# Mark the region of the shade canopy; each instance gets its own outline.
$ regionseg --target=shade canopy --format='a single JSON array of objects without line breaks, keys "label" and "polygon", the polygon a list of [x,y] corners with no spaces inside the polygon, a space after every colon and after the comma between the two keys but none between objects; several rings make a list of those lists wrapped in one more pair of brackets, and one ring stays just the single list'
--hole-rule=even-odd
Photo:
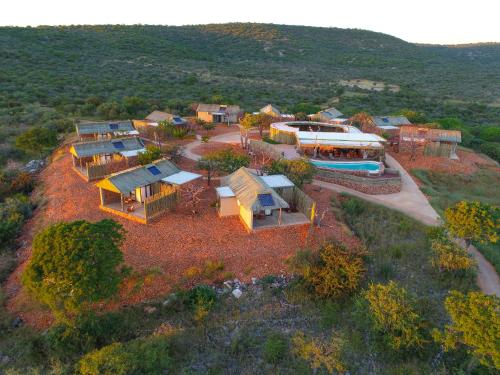
[{"label": "shade canopy", "polygon": [[179,172],[162,179],[162,181],[172,184],[177,185],[182,185],[202,177],[202,175],[190,172],[185,171],[181,171]]}]

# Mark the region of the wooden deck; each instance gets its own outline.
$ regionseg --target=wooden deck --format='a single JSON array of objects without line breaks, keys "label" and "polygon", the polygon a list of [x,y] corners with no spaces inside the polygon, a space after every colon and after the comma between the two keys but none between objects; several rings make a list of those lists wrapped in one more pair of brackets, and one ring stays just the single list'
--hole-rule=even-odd
[{"label": "wooden deck", "polygon": [[104,211],[120,216],[124,218],[138,222],[143,224],[147,224],[147,220],[145,214],[143,205],[139,203],[134,203],[135,210],[130,212],[126,210],[128,205],[125,205],[125,211],[122,211],[121,204],[118,202],[114,203],[109,203],[105,205],[100,205],[99,208]]},{"label": "wooden deck", "polygon": [[253,230],[258,230],[263,229],[285,227],[297,225],[303,225],[310,224],[310,220],[301,212],[296,212],[292,213],[282,212],[281,223],[278,223],[278,216],[276,215],[266,216],[262,219],[258,219],[254,217],[253,222]]}]

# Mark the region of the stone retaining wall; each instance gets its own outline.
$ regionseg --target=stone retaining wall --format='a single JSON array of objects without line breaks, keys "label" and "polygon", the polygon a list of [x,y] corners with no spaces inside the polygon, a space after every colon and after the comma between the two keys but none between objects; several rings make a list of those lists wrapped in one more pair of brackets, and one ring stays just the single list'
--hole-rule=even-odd
[{"label": "stone retaining wall", "polygon": [[377,177],[365,177],[336,171],[317,168],[317,173],[315,178],[322,181],[329,182],[344,186],[370,195],[387,194],[396,193],[401,191],[401,178],[398,171],[386,168],[386,172],[383,176]]}]

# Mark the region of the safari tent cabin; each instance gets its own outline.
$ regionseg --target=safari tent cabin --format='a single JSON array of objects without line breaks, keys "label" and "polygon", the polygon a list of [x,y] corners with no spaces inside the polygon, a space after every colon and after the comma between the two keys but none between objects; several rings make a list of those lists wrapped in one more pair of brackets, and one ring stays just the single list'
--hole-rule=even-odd
[{"label": "safari tent cabin", "polygon": [[76,131],[78,136],[81,141],[90,140],[108,139],[116,137],[133,136],[139,135],[139,132],[134,127],[131,121],[127,121],[88,123],[80,123],[76,125]]},{"label": "safari tent cabin", "polygon": [[144,224],[163,214],[174,207],[180,198],[180,187],[201,177],[201,175],[181,170],[169,160],[161,159],[147,165],[134,167],[124,171],[113,174],[95,184],[99,188],[100,200],[100,209]]},{"label": "safari tent cabin", "polygon": [[436,156],[447,157],[453,159],[458,159],[456,152],[457,147],[461,140],[461,132],[456,130],[448,130],[419,126],[402,126],[399,135],[399,148],[400,152],[405,152],[416,153],[420,149],[424,156]]},{"label": "safari tent cabin", "polygon": [[370,123],[363,124],[362,128],[363,132],[378,134],[380,135],[385,133],[394,136],[398,135],[401,127],[411,125],[411,122],[404,116],[372,116]]},{"label": "safari tent cabin", "polygon": [[199,104],[196,111],[197,118],[210,123],[237,123],[241,112],[240,107],[236,105],[230,105],[208,104]]},{"label": "safari tent cabin", "polygon": [[74,143],[70,148],[70,152],[72,156],[73,168],[81,177],[88,181],[100,179],[108,175],[128,168],[137,165],[137,157],[139,152],[145,151],[143,141],[136,137],[129,138],[117,138],[104,140]]},{"label": "safari tent cabin", "polygon": [[150,126],[157,127],[161,122],[166,121],[176,126],[183,126],[187,125],[187,120],[177,115],[165,112],[155,110],[151,113],[143,120],[134,120],[134,125],[137,127],[146,126]]},{"label": "safari tent cabin", "polygon": [[[333,121],[343,116],[343,113],[333,107],[326,109],[319,112],[315,114],[309,116],[312,120],[316,121],[327,122]],[[346,121],[345,119],[342,120]]]},{"label": "safari tent cabin", "polygon": [[296,117],[292,114],[287,114],[283,113],[275,106],[271,104],[268,104],[260,109],[259,112],[255,113],[256,114],[260,113],[269,115],[270,116],[279,119],[285,119],[292,120]]},{"label": "safari tent cabin", "polygon": [[[294,225],[310,224],[315,205],[311,199],[301,191],[284,175],[258,176],[248,169],[243,167],[222,179],[220,187],[216,188],[218,213],[220,217],[239,216],[246,229],[250,232],[260,229]],[[302,212],[296,209],[300,205]]]}]

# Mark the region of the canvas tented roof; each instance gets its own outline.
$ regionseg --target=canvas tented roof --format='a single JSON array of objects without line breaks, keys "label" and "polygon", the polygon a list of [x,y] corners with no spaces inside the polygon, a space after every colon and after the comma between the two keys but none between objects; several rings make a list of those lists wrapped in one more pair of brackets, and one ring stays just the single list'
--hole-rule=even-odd
[{"label": "canvas tented roof", "polygon": [[78,158],[87,157],[103,154],[115,154],[119,153],[126,157],[133,156],[130,152],[135,151],[137,156],[137,150],[144,150],[144,145],[140,139],[136,137],[132,138],[118,138],[107,140],[102,140],[96,141],[75,143],[71,146],[70,151],[72,154]]},{"label": "canvas tented roof", "polygon": [[169,121],[173,123],[175,125],[182,125],[186,123],[186,120],[179,116],[173,114],[155,110],[146,117],[146,120],[151,121],[153,126],[158,126],[158,123],[164,121]]},{"label": "canvas tented roof", "polygon": [[242,167],[233,173],[225,177],[221,181],[221,185],[229,187],[236,197],[240,205],[241,205],[253,212],[256,212],[267,209],[273,209],[288,208],[289,206],[287,202],[272,188],[260,177],[251,172],[248,168]]},{"label": "canvas tented roof", "polygon": [[202,177],[202,175],[190,172],[185,171],[181,171],[179,172],[169,176],[162,179],[162,181],[172,184],[177,185],[182,185]]},{"label": "canvas tented roof", "polygon": [[127,121],[116,121],[93,123],[81,123],[76,125],[76,130],[79,135],[96,134],[105,134],[114,133],[131,134],[135,129],[131,121],[129,120]]},{"label": "canvas tented roof", "polygon": [[197,112],[208,112],[212,113],[221,112],[231,114],[236,114],[240,112],[240,107],[236,105],[230,105],[210,104],[206,104],[200,103],[197,108]]},{"label": "canvas tented roof", "polygon": [[372,119],[376,126],[394,126],[411,125],[411,122],[404,116],[373,116]]},{"label": "canvas tented roof", "polygon": [[128,194],[137,188],[161,181],[165,178],[181,172],[181,170],[174,164],[170,161],[165,159],[160,159],[150,164],[131,168],[111,175],[97,183],[96,186],[108,190],[124,194]]},{"label": "canvas tented roof", "polygon": [[296,133],[298,142],[300,146],[310,145],[311,146],[328,146],[346,148],[384,148],[381,142],[385,142],[385,139],[375,134],[363,133],[348,133],[326,132],[308,132],[300,131]]}]

